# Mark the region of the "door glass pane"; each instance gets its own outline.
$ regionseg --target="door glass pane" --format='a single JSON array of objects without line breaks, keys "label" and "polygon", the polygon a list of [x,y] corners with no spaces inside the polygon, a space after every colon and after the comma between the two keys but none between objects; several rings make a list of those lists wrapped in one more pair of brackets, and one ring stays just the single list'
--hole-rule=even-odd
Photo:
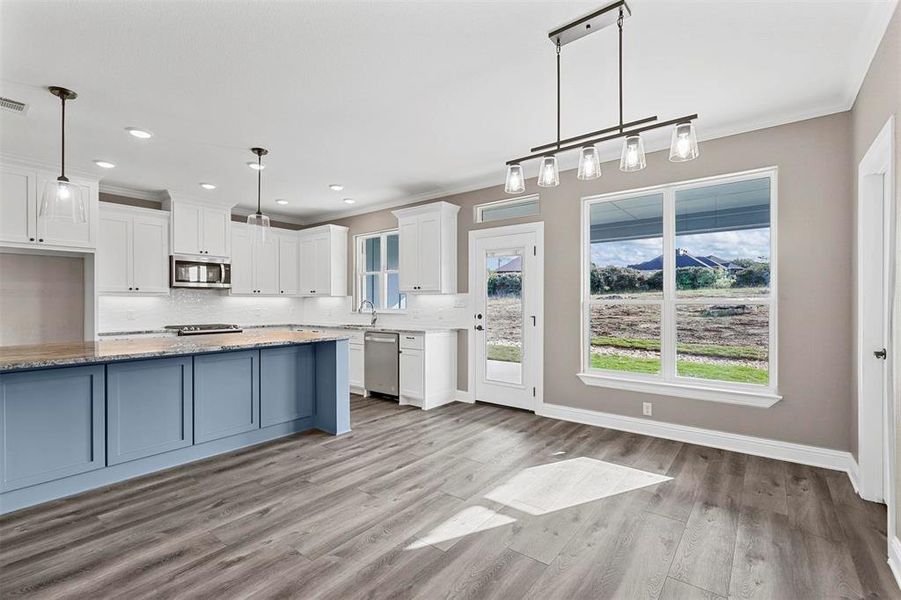
[{"label": "door glass pane", "polygon": [[640,304],[591,304],[590,311],[590,368],[649,374],[660,374],[661,322],[661,307],[658,303]]},{"label": "door glass pane", "polygon": [[591,296],[595,298],[661,298],[663,287],[663,195],[659,193],[620,200],[593,203],[590,208],[590,274]]},{"label": "door glass pane", "polygon": [[380,293],[381,289],[380,282],[380,278],[379,274],[370,274],[364,276],[364,298],[369,300],[376,308],[380,308]]},{"label": "door glass pane", "polygon": [[523,252],[519,250],[490,253],[486,256],[487,284],[487,301],[484,321],[486,345],[486,379],[505,383],[522,384],[523,320],[522,273]]},{"label": "door glass pane", "polygon": [[399,277],[397,272],[389,272],[387,275],[387,283],[388,287],[387,292],[387,299],[386,308],[396,310],[402,310],[406,308],[406,298],[405,294],[401,293],[399,289]]},{"label": "door glass pane", "polygon": [[677,345],[677,372],[679,376],[713,380],[768,385],[769,309],[768,305],[744,304],[692,304],[676,306]]},{"label": "door glass pane", "polygon": [[770,275],[770,178],[762,178],[679,190],[675,191],[676,229],[676,289],[679,297],[742,297],[768,295]]},{"label": "door glass pane", "polygon": [[387,248],[387,261],[386,270],[398,270],[398,234],[390,234],[386,236]]},{"label": "door glass pane", "polygon": [[379,236],[365,239],[365,271],[381,271],[381,240]]}]

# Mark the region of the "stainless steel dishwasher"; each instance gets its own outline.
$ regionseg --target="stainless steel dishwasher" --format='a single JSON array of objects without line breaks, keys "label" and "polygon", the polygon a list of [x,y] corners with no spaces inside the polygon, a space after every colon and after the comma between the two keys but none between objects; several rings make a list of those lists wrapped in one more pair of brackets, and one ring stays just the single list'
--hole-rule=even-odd
[{"label": "stainless steel dishwasher", "polygon": [[397,333],[374,332],[364,332],[364,388],[369,392],[374,392],[399,397],[399,337]]}]

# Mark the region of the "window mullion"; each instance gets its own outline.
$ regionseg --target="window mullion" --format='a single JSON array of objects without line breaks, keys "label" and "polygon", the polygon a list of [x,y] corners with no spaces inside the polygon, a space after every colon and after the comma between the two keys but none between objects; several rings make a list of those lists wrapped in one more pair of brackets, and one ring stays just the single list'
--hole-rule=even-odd
[{"label": "window mullion", "polygon": [[663,290],[664,296],[661,315],[661,373],[664,380],[670,381],[675,379],[676,371],[675,285],[675,207],[674,192],[670,189],[665,189],[663,193]]}]

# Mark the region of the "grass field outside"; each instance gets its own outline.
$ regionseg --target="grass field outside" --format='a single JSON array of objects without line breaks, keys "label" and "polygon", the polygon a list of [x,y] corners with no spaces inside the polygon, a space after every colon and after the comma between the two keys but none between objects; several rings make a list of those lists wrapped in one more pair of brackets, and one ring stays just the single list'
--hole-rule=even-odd
[{"label": "grass field outside", "polygon": [[[768,381],[768,370],[739,364],[708,363],[682,360],[677,360],[677,371],[680,376],[712,380],[766,385]],[[632,373],[657,374],[660,370],[660,359],[626,356],[593,354],[591,358],[591,368],[598,369],[624,371]]]}]

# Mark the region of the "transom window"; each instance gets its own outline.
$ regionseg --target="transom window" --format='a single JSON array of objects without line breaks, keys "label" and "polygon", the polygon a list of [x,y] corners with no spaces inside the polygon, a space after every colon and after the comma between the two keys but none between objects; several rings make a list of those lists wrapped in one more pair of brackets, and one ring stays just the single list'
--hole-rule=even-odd
[{"label": "transom window", "polygon": [[355,257],[356,287],[357,291],[356,300],[356,307],[365,299],[370,301],[377,310],[404,310],[406,306],[406,297],[399,289],[398,266],[398,234],[396,230],[382,232],[358,236],[355,239],[356,250]]},{"label": "transom window", "polygon": [[775,197],[775,169],[584,199],[583,220],[583,382],[666,394],[678,388],[676,395],[721,399],[714,394],[696,395],[690,389],[732,391],[736,393],[772,397],[772,402],[751,400],[747,403],[768,405],[778,400],[775,357],[776,317],[773,220]]}]

